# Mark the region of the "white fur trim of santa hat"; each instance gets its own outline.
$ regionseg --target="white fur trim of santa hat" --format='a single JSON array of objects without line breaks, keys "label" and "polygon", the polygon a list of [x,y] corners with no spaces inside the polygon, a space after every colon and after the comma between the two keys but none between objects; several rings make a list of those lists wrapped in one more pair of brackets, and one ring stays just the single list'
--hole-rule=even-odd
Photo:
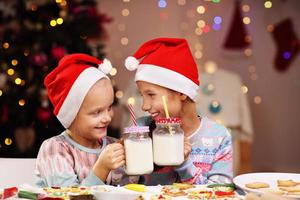
[{"label": "white fur trim of santa hat", "polygon": [[184,94],[191,98],[194,102],[196,98],[198,94],[198,92],[199,86],[193,82],[193,81],[181,74],[171,70],[161,67],[153,65],[147,64],[140,64],[136,73],[135,77],[135,81],[144,81],[152,83]]},{"label": "white fur trim of santa hat", "polygon": [[57,117],[62,124],[65,128],[69,128],[69,127],[75,118],[79,110],[86,95],[92,86],[99,80],[103,78],[105,78],[110,79],[103,72],[98,69],[94,67],[90,67],[86,69],[77,77],[77,78],[73,84],[59,111],[57,115]]}]

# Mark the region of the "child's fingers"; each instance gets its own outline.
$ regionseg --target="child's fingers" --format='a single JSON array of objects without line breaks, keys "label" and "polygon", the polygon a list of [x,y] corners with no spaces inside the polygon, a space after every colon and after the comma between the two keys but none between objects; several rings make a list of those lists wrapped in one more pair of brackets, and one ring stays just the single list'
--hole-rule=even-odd
[{"label": "child's fingers", "polygon": [[116,151],[114,151],[114,156],[119,157],[117,156],[124,155],[125,155],[125,153],[124,149],[120,149]]}]

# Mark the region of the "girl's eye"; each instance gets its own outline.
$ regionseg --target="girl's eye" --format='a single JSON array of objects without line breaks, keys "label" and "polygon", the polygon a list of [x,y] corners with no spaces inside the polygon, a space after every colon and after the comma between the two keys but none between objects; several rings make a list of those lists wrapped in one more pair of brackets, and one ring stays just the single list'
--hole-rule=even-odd
[{"label": "girl's eye", "polygon": [[98,110],[93,113],[96,114],[96,115],[101,113],[101,110]]},{"label": "girl's eye", "polygon": [[147,94],[151,97],[155,96],[155,94],[153,93],[149,93]]}]

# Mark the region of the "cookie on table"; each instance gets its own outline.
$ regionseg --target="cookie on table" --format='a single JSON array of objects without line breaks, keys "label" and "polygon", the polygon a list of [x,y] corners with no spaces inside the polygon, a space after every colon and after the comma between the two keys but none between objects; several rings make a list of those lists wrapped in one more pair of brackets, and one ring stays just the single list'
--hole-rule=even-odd
[{"label": "cookie on table", "polygon": [[267,183],[263,182],[251,182],[253,183],[249,183],[245,184],[246,187],[252,189],[268,188],[271,186]]},{"label": "cookie on table", "polygon": [[296,182],[290,179],[291,180],[277,180],[277,183],[278,187],[293,187],[300,184],[299,182]]}]

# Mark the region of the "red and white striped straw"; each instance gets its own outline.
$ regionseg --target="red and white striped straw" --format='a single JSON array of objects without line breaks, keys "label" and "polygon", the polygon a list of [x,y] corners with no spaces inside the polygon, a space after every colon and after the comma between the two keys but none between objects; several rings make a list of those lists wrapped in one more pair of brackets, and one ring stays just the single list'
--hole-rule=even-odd
[{"label": "red and white striped straw", "polygon": [[136,125],[137,127],[136,115],[135,117],[133,106],[132,104],[128,104],[128,108],[131,116],[132,121],[135,127]]}]

